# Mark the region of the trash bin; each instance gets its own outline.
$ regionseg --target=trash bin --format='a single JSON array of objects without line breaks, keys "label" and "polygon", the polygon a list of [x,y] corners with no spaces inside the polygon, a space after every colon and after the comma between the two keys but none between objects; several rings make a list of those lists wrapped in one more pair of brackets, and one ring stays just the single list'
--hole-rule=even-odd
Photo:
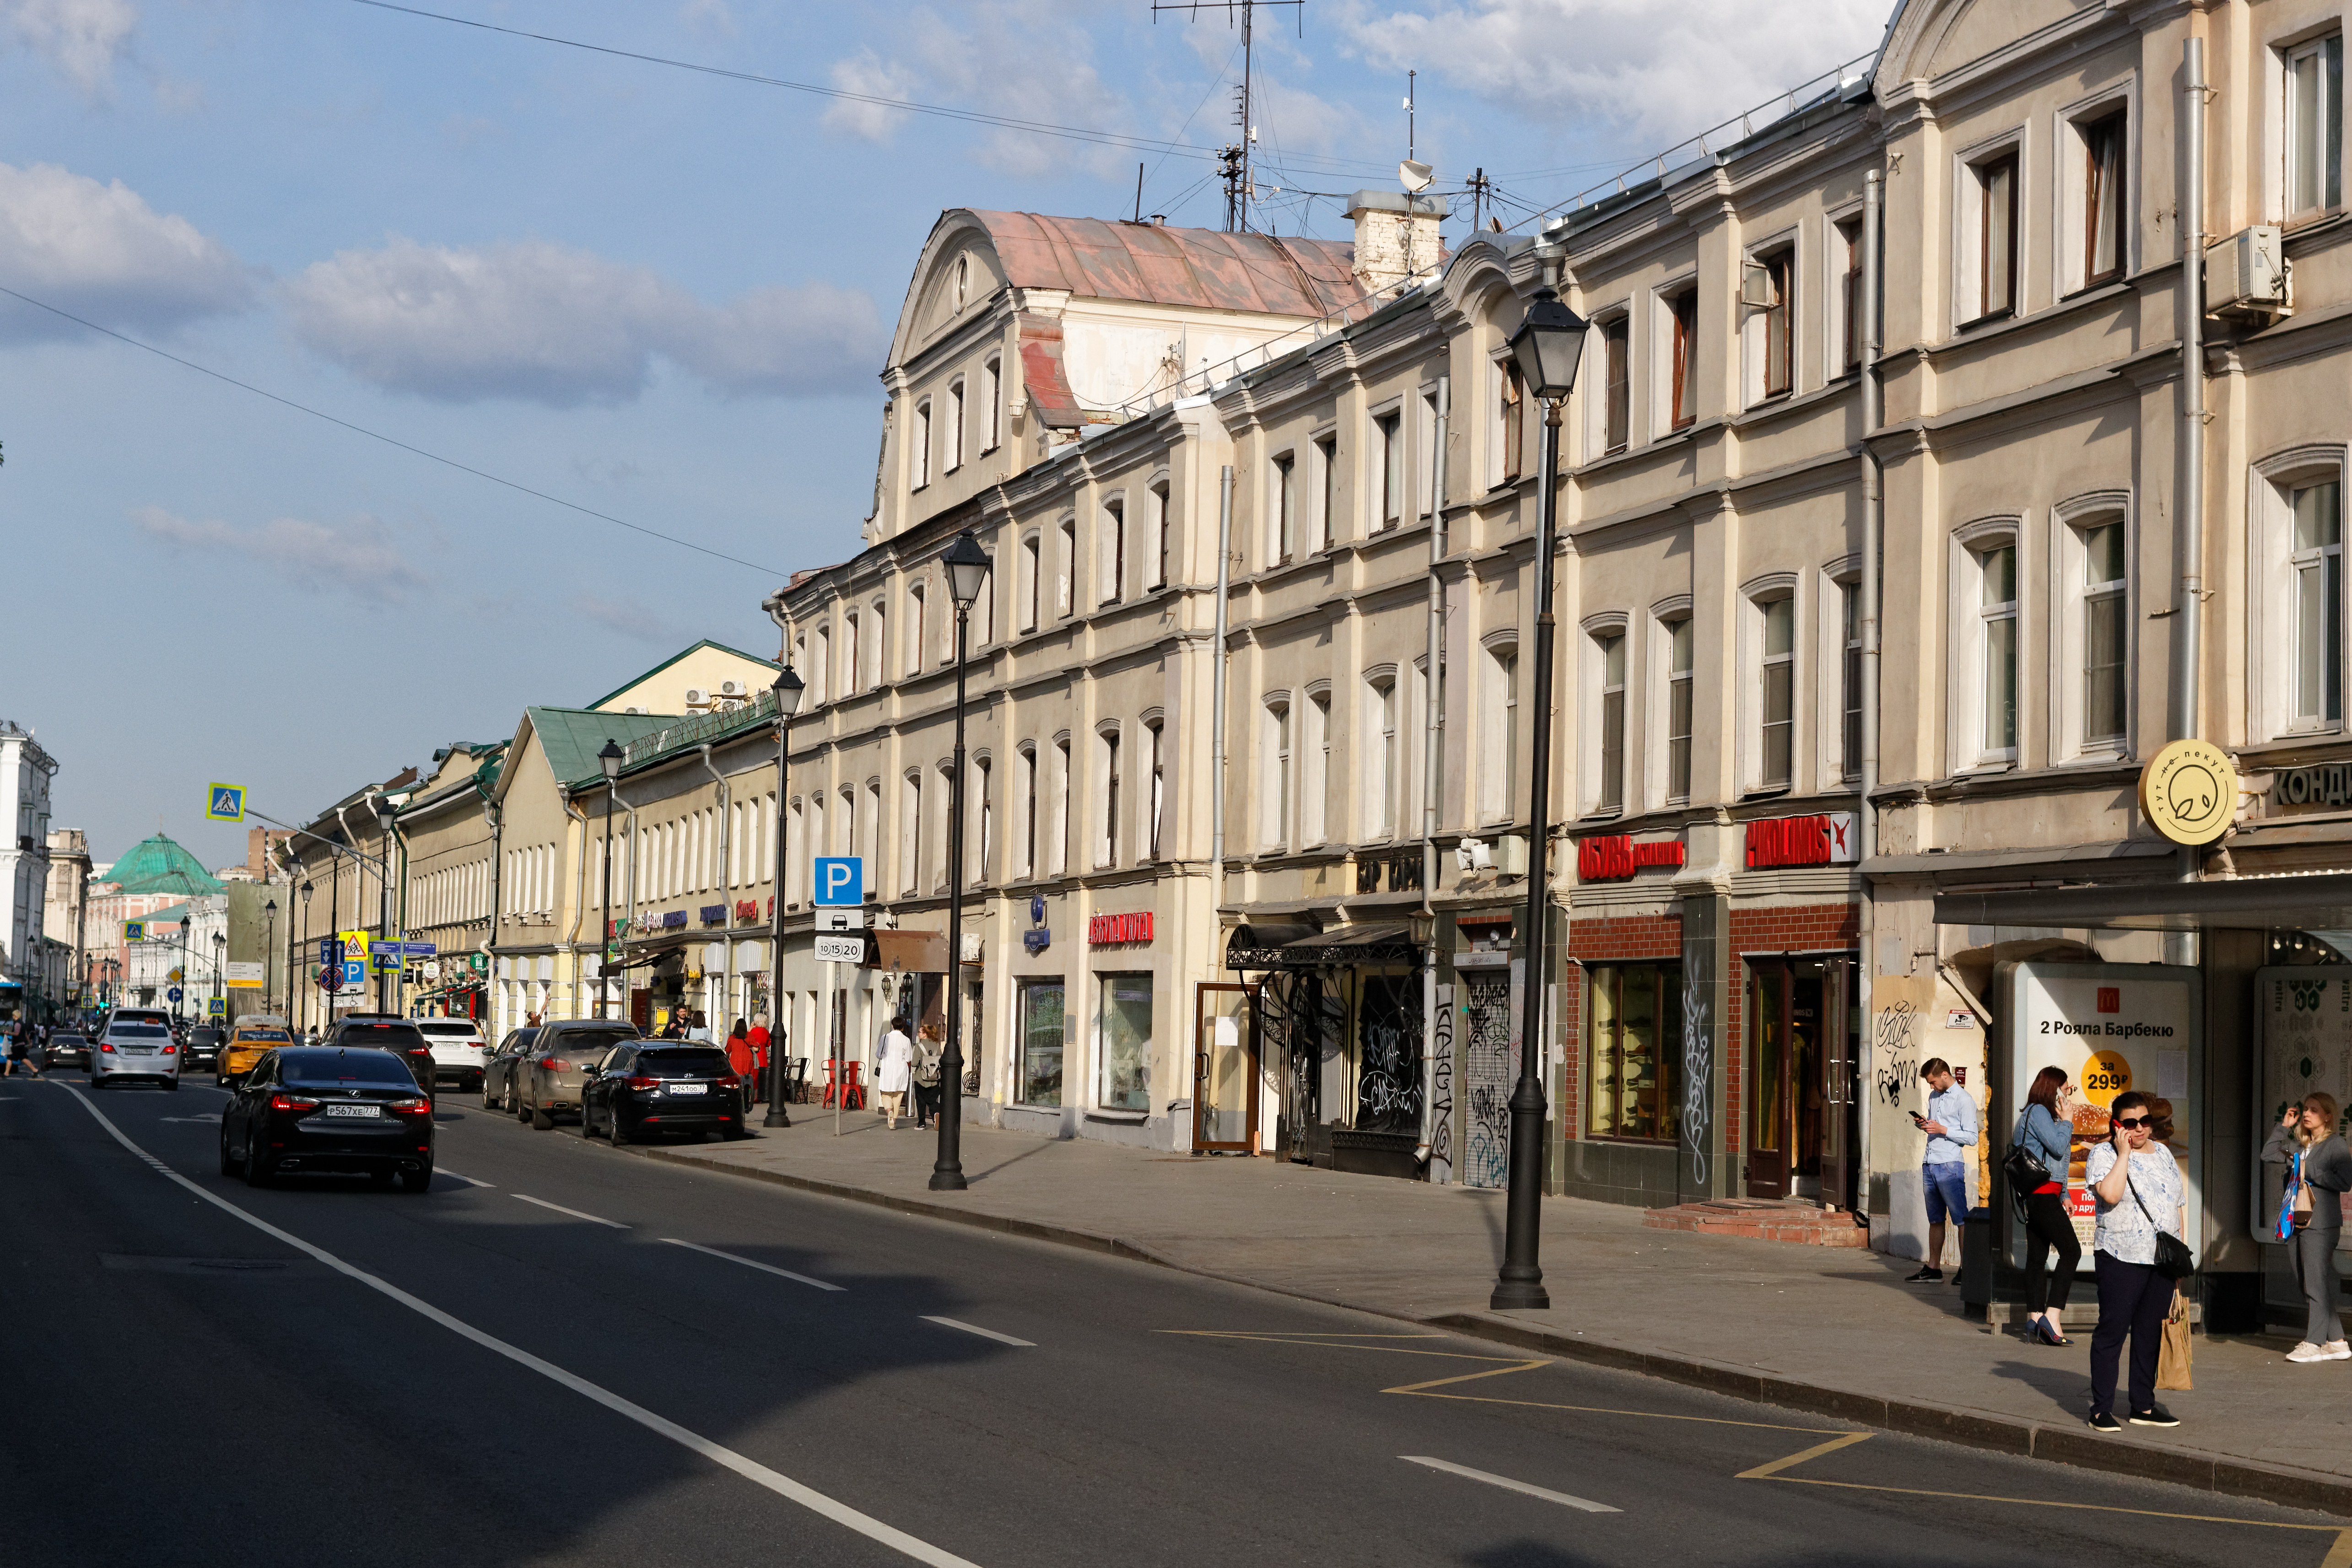
[{"label": "trash bin", "polygon": [[1977,1207],[1969,1211],[1962,1228],[1960,1285],[1963,1304],[1968,1317],[1979,1321],[1987,1320],[1993,1292],[1993,1213],[1989,1207]]}]

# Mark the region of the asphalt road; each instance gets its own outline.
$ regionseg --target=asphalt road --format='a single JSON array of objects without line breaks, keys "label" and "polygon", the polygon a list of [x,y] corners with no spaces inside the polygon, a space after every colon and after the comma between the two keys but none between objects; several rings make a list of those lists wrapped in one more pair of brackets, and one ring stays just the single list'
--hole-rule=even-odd
[{"label": "asphalt road", "polygon": [[1498,1347],[1126,1262],[645,1159],[443,1100],[439,1176],[421,1197],[320,1177],[256,1191],[217,1174],[216,1090],[89,1092],[73,1072],[0,1082],[0,1561],[34,1565],[625,1563],[1102,1565],[1255,1563],[1575,1568],[1589,1564],[2103,1564],[2352,1563],[2345,1521],[1881,1433],[1593,1368],[1516,1357]]}]

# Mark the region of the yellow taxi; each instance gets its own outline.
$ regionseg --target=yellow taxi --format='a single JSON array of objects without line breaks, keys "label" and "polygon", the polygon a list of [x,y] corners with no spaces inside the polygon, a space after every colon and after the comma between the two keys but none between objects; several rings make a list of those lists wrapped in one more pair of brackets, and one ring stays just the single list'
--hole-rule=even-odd
[{"label": "yellow taxi", "polygon": [[273,1015],[252,1014],[240,1017],[232,1027],[226,1040],[220,1048],[215,1064],[216,1083],[224,1088],[244,1077],[267,1050],[291,1043],[290,1029],[286,1019]]}]

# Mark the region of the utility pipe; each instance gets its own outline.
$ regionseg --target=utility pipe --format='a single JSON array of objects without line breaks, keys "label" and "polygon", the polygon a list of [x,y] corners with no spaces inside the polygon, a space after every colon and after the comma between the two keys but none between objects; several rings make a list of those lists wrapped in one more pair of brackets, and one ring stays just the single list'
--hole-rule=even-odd
[{"label": "utility pipe", "polygon": [[[1875,819],[1873,797],[1878,779],[1883,493],[1881,468],[1871,444],[1883,419],[1878,366],[1882,335],[1880,260],[1882,174],[1874,169],[1865,174],[1862,246],[1863,294],[1859,363],[1862,438],[1859,462],[1863,501],[1863,531],[1860,591],[1861,695],[1857,839],[1857,861],[1865,865],[1875,854]],[[1857,1100],[1856,1148],[1849,1152],[1848,1166],[1856,1179],[1855,1208],[1866,1215],[1871,1096],[1860,1087],[1869,1081],[1874,969],[1875,908],[1868,874],[1858,876],[1858,1006],[1862,1014],[1861,1061],[1849,1064],[1853,1082],[1839,1087]]]},{"label": "utility pipe", "polygon": [[1446,457],[1450,419],[1450,376],[1440,376],[1437,384],[1432,454],[1432,511],[1425,663],[1427,690],[1421,914],[1431,934],[1432,949],[1423,967],[1423,1083],[1421,1133],[1416,1157],[1425,1165],[1433,1158],[1435,1130],[1434,1092],[1436,1080],[1437,990],[1433,892],[1439,873],[1438,833],[1444,731],[1444,621],[1445,594],[1441,568],[1448,549],[1444,514],[1446,492]]},{"label": "utility pipe", "polygon": [[[722,970],[721,1015],[733,1007],[734,946],[732,936],[734,925],[734,902],[730,879],[731,832],[731,791],[725,779],[712,762],[712,746],[706,741],[698,747],[699,762],[717,786],[719,800],[719,825],[718,860],[715,879],[719,884],[725,914],[723,929],[725,955]],[[717,1031],[722,1026],[713,1024],[713,1041],[722,1038]]]},{"label": "utility pipe", "polygon": [[[1213,891],[1211,964],[1215,964],[1214,942],[1223,932],[1225,900],[1225,775],[1228,655],[1228,606],[1234,468],[1227,463],[1221,472],[1219,536],[1213,624],[1211,759],[1212,864]],[[1195,1126],[1200,1125],[1200,1095],[1207,1090],[1207,1080],[1197,1075],[1193,1085]],[[1250,1092],[1263,1094],[1262,1086],[1253,1085]]]},{"label": "utility pipe", "polygon": [[[2201,727],[2201,653],[2205,397],[2203,355],[2205,214],[2204,170],[2207,91],[2203,39],[2192,36],[2184,42],[2182,112],[2184,163],[2177,224],[2182,242],[2181,407],[2180,470],[2176,501],[2180,559],[2179,591],[2176,605],[2178,664],[2173,733],[2176,738],[2198,738]],[[2199,880],[2200,851],[2186,846],[2181,850],[2180,880]]]}]

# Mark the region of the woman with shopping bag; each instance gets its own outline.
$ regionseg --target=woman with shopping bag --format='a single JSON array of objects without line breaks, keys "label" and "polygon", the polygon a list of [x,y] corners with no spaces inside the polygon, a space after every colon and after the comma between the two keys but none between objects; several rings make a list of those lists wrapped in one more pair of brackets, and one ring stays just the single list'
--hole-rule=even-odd
[{"label": "woman with shopping bag", "polygon": [[2347,1345],[2339,1312],[2339,1282],[2334,1258],[2343,1226],[2342,1194],[2352,1186],[2352,1152],[2337,1131],[2338,1104],[2331,1095],[2315,1092],[2286,1108],[2278,1125],[2273,1129],[2261,1156],[2265,1164],[2286,1166],[2275,1238],[2285,1244],[2308,1311],[2304,1339],[2288,1354],[2287,1360],[2300,1364],[2352,1359],[2352,1346]]},{"label": "woman with shopping bag", "polygon": [[2185,1183],[2170,1150],[2151,1136],[2158,1119],[2145,1093],[2126,1090],[2109,1103],[2110,1138],[2090,1150],[2085,1175],[2096,1202],[2094,1245],[2099,1317],[2091,1343],[2091,1429],[2109,1435],[2124,1430],[2112,1411],[2126,1340],[2131,1345],[2126,1419],[2134,1426],[2171,1428],[2180,1423],[2154,1399],[2164,1325],[2177,1292],[2176,1281],[2192,1270],[2194,1260],[2183,1239]]}]

